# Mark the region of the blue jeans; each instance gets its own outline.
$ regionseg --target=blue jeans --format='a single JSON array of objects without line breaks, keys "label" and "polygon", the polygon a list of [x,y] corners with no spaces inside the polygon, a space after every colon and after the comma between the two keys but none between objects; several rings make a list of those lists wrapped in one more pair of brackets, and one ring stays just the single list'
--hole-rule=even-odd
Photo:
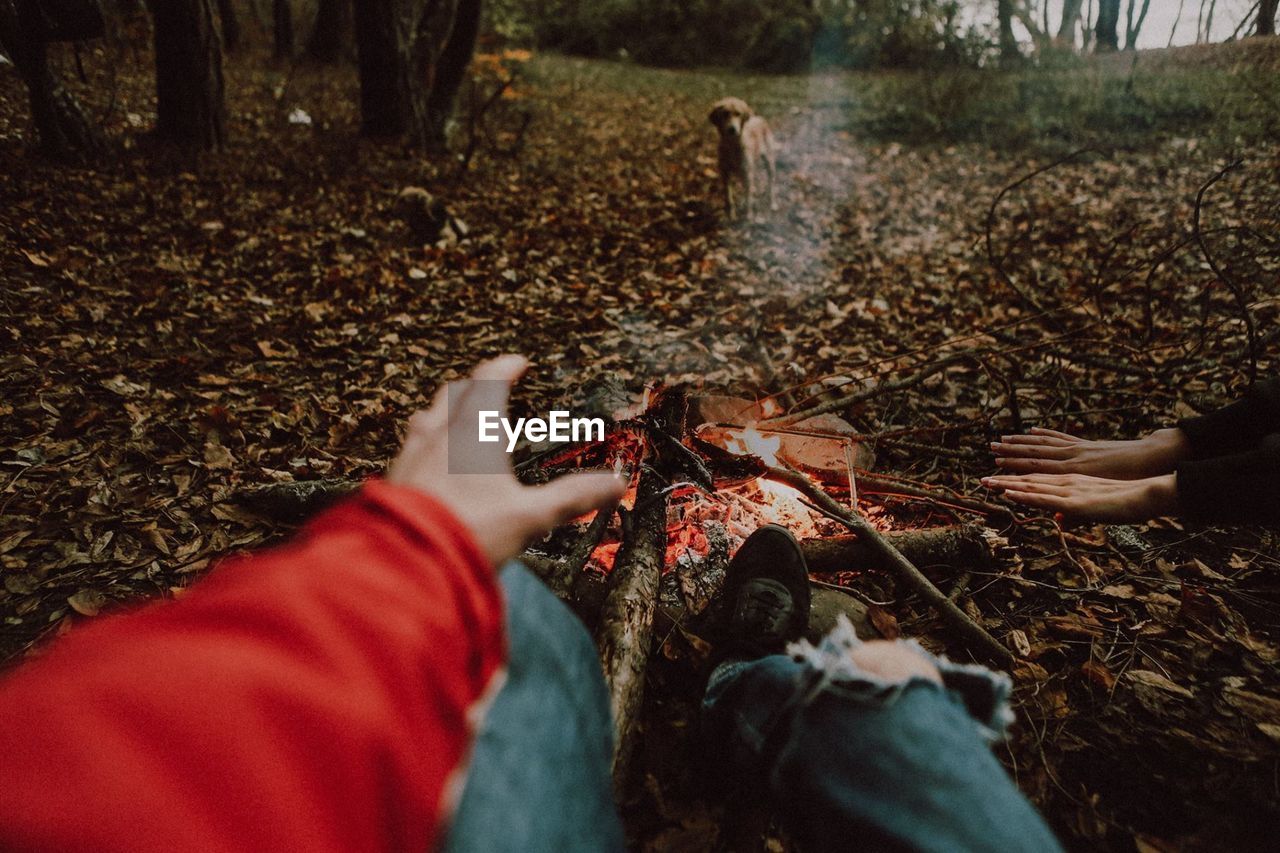
[{"label": "blue jeans", "polygon": [[506,605],[509,654],[507,680],[482,723],[473,748],[467,780],[444,845],[448,853],[581,853],[624,850],[624,836],[612,795],[611,773],[613,732],[607,692],[595,646],[583,625],[549,589],[522,565],[509,562],[499,573]]},{"label": "blue jeans", "polygon": [[[1055,839],[994,758],[988,745],[1006,725],[1008,681],[981,668],[957,666],[936,658],[945,686],[921,679],[888,685],[856,669],[847,652],[858,640],[845,622],[816,647],[803,644],[794,654],[723,664],[713,672],[704,701],[705,733],[730,773],[765,794],[783,817],[784,824],[804,850],[1058,851]],[[500,576],[507,598],[510,652],[508,677],[478,735],[463,796],[444,846],[451,853],[502,851],[616,851],[624,848],[624,837],[611,794],[610,769],[612,734],[606,692],[594,646],[578,620],[525,568],[509,564]]]},{"label": "blue jeans", "polygon": [[804,851],[873,850],[970,851],[1060,851],[1057,840],[992,755],[989,744],[1001,736],[1012,715],[1007,706],[1009,679],[980,667],[951,664],[911,645],[940,669],[944,684],[920,677],[890,684],[858,668],[849,654],[860,642],[848,622],[844,621],[816,646],[801,642],[790,654],[722,664],[713,672],[704,700],[704,729],[738,786],[765,795],[778,810],[788,831]]}]

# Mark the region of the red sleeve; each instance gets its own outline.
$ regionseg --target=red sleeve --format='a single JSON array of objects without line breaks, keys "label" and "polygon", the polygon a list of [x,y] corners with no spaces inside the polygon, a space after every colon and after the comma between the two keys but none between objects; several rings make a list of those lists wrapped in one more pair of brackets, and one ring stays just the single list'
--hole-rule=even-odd
[{"label": "red sleeve", "polygon": [[69,851],[429,850],[459,790],[476,717],[501,680],[505,655],[502,603],[494,572],[458,520],[427,494],[372,481],[354,497],[317,518],[292,544],[226,563],[179,601],[158,603],[75,630],[46,653],[0,680],[0,850]]}]

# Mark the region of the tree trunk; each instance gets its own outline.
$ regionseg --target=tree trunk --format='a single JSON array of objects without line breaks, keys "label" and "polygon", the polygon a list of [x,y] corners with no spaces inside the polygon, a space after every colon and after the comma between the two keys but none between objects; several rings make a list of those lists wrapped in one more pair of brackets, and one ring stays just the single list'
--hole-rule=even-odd
[{"label": "tree trunk", "polygon": [[1131,51],[1136,49],[1136,42],[1146,17],[1149,10],[1150,0],[1143,0],[1139,14],[1135,23],[1134,13],[1137,0],[1130,0],[1127,7],[1125,51]]},{"label": "tree trunk", "polygon": [[154,25],[157,101],[157,136],[167,140],[204,149],[219,149],[225,141],[225,113],[221,50],[210,0],[149,0]]},{"label": "tree trunk", "polygon": [[1185,0],[1179,0],[1179,5],[1166,47],[1171,48],[1176,35],[1177,30],[1180,23],[1184,7]]},{"label": "tree trunk", "polygon": [[1275,35],[1275,25],[1277,10],[1280,0],[1260,0],[1256,23],[1255,35],[1262,36],[1268,36]]},{"label": "tree trunk", "polygon": [[1118,30],[1120,0],[1099,0],[1098,15],[1096,29],[1096,41],[1095,52],[1101,53],[1117,51],[1119,47]]},{"label": "tree trunk", "polygon": [[237,50],[240,46],[241,30],[237,14],[232,0],[217,0],[217,9],[223,49],[229,52]]},{"label": "tree trunk", "polygon": [[480,27],[482,0],[458,0],[456,14],[451,32],[438,61],[434,84],[431,89],[427,100],[428,146],[437,151],[443,151],[446,146],[446,128],[454,110],[457,95],[474,51]]},{"label": "tree trunk", "polygon": [[1074,47],[1075,37],[1075,29],[1080,17],[1083,0],[1064,0],[1062,15],[1055,39],[1061,45],[1067,47]]},{"label": "tree trunk", "polygon": [[289,0],[273,0],[272,9],[274,45],[274,58],[279,59],[287,59],[292,56],[294,48],[294,38],[292,12]]},{"label": "tree trunk", "polygon": [[414,146],[425,147],[429,136],[427,102],[439,60],[452,30],[457,0],[364,0],[356,4],[355,27],[359,65],[362,133],[369,136],[392,136],[408,134]]},{"label": "tree trunk", "polygon": [[351,27],[351,0],[319,0],[317,8],[316,23],[306,47],[307,54],[313,59],[322,62],[335,62],[342,58],[347,46],[347,40]]},{"label": "tree trunk", "polygon": [[38,11],[33,0],[0,0],[0,44],[12,60],[28,91],[32,115],[38,133],[40,147],[47,154],[59,159],[72,160],[84,155],[100,153],[107,146],[101,132],[91,124],[73,95],[61,85],[48,66],[47,47],[41,36],[37,17]]},{"label": "tree trunk", "polygon": [[998,14],[1000,59],[1003,64],[1016,63],[1021,57],[1013,31],[1012,25],[1014,10],[1014,0],[998,0],[997,10]]},{"label": "tree trunk", "polygon": [[1209,0],[1207,12],[1204,21],[1204,33],[1203,38],[1205,43],[1211,42],[1212,36],[1212,27],[1214,14],[1217,0]]}]

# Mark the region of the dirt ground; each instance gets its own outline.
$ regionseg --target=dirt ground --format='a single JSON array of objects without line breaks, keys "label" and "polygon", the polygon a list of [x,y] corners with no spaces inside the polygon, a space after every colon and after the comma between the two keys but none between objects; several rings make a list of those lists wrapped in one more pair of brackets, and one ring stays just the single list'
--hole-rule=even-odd
[{"label": "dirt ground", "polygon": [[[146,52],[87,55],[85,102],[124,146],[113,161],[92,168],[51,165],[29,152],[25,95],[10,65],[0,68],[0,387],[0,653],[16,662],[35,645],[125,602],[185,588],[222,555],[259,545],[288,532],[230,500],[254,484],[315,477],[361,477],[379,472],[396,446],[399,427],[435,386],[495,352],[523,351],[535,365],[516,402],[522,411],[636,397],[647,382],[681,383],[748,396],[794,387],[796,397],[906,377],[945,357],[955,362],[923,383],[846,413],[876,444],[879,470],[981,497],[991,437],[1036,424],[1092,435],[1133,435],[1233,399],[1250,370],[1275,371],[1280,147],[1213,144],[1194,134],[1058,156],[973,145],[911,145],[866,135],[849,117],[865,78],[841,74],[772,78],[655,70],[553,57],[496,59],[519,76],[512,97],[499,102],[469,169],[357,138],[355,72],[236,56],[226,66],[230,144],[225,152],[192,158],[157,149],[142,132],[154,119]],[[963,606],[1025,658],[1016,671],[1018,724],[999,756],[1068,844],[1081,849],[1264,849],[1280,830],[1280,543],[1272,530],[1203,528],[1177,523],[1063,529],[1054,519],[1025,516],[1000,526],[1019,556],[969,580]],[[704,794],[692,765],[696,679],[676,655],[655,667],[649,687],[650,715],[625,811],[636,847],[659,850],[776,848],[786,842]],[[716,202],[710,102],[728,93],[743,97],[772,122],[782,147],[778,211],[759,224],[726,224]],[[392,212],[396,192],[418,184],[443,197],[471,231],[457,246],[416,247]],[[883,622],[961,660],[966,652],[925,607],[894,598]],[[972,520],[966,513],[894,500],[890,513],[904,526]],[[1234,159],[1241,162],[1203,193],[1200,234],[1235,289],[1212,270],[1194,238],[1197,192]],[[1252,360],[1240,302],[1248,304],[1258,332]],[[883,581],[868,574],[849,583],[883,592]]]}]

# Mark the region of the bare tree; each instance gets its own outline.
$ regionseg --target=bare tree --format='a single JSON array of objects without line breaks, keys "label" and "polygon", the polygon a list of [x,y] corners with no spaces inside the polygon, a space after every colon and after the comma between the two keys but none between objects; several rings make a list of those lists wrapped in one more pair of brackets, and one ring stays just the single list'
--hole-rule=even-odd
[{"label": "bare tree", "polygon": [[1118,31],[1120,0],[1099,0],[1096,30],[1096,42],[1095,51],[1099,53],[1117,51],[1119,46]]},{"label": "bare tree", "polygon": [[1179,5],[1166,47],[1172,47],[1177,30],[1180,23],[1184,7],[1185,0],[1179,0]]},{"label": "bare tree", "polygon": [[154,26],[157,102],[157,137],[203,149],[220,148],[225,141],[225,111],[221,48],[210,0],[148,0]]},{"label": "bare tree", "polygon": [[229,51],[236,51],[240,45],[241,35],[241,30],[238,17],[232,0],[217,0],[217,9],[220,26],[221,39],[224,50]]},{"label": "bare tree", "polygon": [[0,0],[0,45],[9,56],[27,88],[32,115],[39,136],[40,146],[47,154],[60,159],[74,159],[80,156],[98,153],[105,149],[105,140],[101,133],[87,118],[76,99],[61,83],[49,67],[45,35],[39,19],[39,11],[34,0]]},{"label": "bare tree", "polygon": [[307,54],[313,59],[323,62],[334,62],[341,58],[346,50],[351,29],[351,20],[352,6],[351,0],[318,0],[315,25],[306,47]]},{"label": "bare tree", "polygon": [[999,48],[1001,62],[1007,64],[1017,62],[1021,57],[1014,34],[1012,25],[1015,8],[1013,0],[997,0],[997,10],[999,30]]},{"label": "bare tree", "polygon": [[292,56],[294,49],[294,36],[292,12],[289,0],[272,0],[272,13],[274,48],[274,56],[278,59],[286,59]]},{"label": "bare tree", "polygon": [[1075,29],[1080,17],[1083,0],[1064,0],[1060,22],[1055,38],[1056,42],[1062,46],[1073,47]]},{"label": "bare tree", "polygon": [[1125,50],[1130,51],[1136,49],[1136,42],[1149,9],[1150,0],[1143,0],[1136,22],[1134,16],[1137,0],[1129,0],[1126,16],[1126,29]]},{"label": "bare tree", "polygon": [[1216,6],[1216,0],[1201,0],[1197,24],[1197,30],[1196,43],[1209,42],[1211,35],[1214,11]]},{"label": "bare tree", "polygon": [[354,21],[359,65],[362,133],[372,136],[390,136],[408,134],[413,144],[426,148],[431,137],[427,103],[436,76],[438,64],[453,28],[457,0],[362,0],[356,4]]},{"label": "bare tree", "polygon": [[437,151],[445,149],[446,141],[446,127],[454,109],[458,92],[474,52],[480,27],[482,0],[457,0],[457,7],[451,33],[438,61],[438,68],[427,102],[428,134],[427,145]]},{"label": "bare tree", "polygon": [[1256,21],[1255,35],[1262,36],[1275,35],[1275,24],[1277,13],[1277,8],[1280,4],[1280,0],[1260,0]]}]

